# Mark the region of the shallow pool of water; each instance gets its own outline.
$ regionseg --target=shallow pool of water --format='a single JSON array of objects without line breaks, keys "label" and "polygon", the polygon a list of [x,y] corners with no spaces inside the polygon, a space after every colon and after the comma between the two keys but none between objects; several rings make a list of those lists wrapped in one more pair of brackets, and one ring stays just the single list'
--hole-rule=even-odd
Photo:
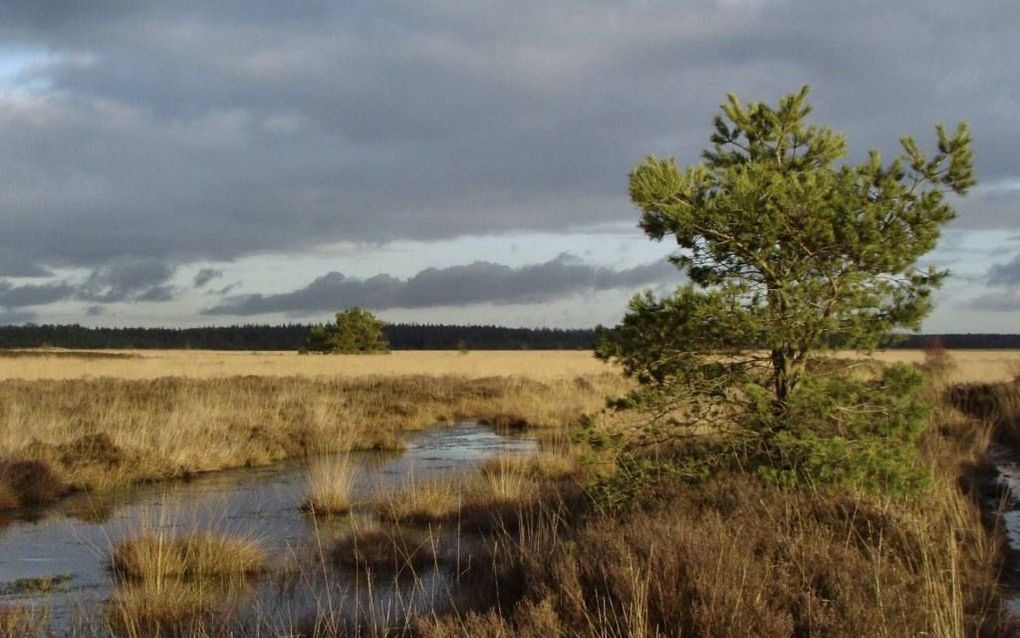
[{"label": "shallow pool of water", "polygon": [[[321,531],[322,519],[315,521],[299,509],[307,489],[307,467],[294,463],[262,468],[230,470],[202,475],[197,478],[103,493],[75,495],[49,507],[0,514],[0,602],[46,604],[54,624],[67,626],[73,614],[86,610],[109,597],[114,585],[107,567],[110,547],[146,529],[175,531],[209,530],[241,534],[256,539],[275,562],[283,561],[298,548],[308,545]],[[526,454],[536,448],[535,440],[497,431],[488,426],[470,422],[449,426],[438,426],[407,435],[407,450],[401,453],[359,453],[352,456],[358,471],[355,498],[368,499],[374,493],[397,487],[412,477],[416,480],[469,471],[480,461],[502,454]]]}]

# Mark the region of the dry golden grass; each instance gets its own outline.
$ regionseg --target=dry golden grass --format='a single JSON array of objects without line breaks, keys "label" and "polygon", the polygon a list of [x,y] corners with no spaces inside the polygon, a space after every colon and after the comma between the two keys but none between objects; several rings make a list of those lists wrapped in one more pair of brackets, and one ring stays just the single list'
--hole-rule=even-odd
[{"label": "dry golden grass", "polygon": [[259,546],[250,539],[207,532],[197,532],[177,537],[155,532],[122,542],[112,550],[110,560],[112,569],[120,576],[144,582],[160,584],[177,579],[238,579],[258,573],[263,569],[264,555]]},{"label": "dry golden grass", "polygon": [[[288,376],[354,378],[367,376],[448,375],[470,378],[509,376],[543,381],[602,374],[613,369],[594,358],[590,351],[473,351],[466,355],[453,351],[400,351],[378,356],[343,355],[301,355],[291,352],[239,352],[183,350],[78,351],[70,350],[30,350],[22,357],[0,357],[0,379],[76,379],[87,378],[152,379],[164,377],[221,378],[236,376]],[[994,382],[1010,380],[1020,372],[1020,350],[948,350],[955,367],[949,382]],[[884,350],[868,356],[883,362],[921,363],[925,357],[922,350]]]},{"label": "dry golden grass", "polygon": [[[41,354],[16,358],[0,357],[0,379],[73,379],[88,378],[151,379],[169,376],[206,379],[249,375],[279,377],[299,376],[352,378],[370,376],[386,377],[416,375],[442,376],[447,375],[471,378],[498,376],[518,377],[543,381],[606,373],[611,368],[596,359],[590,351],[473,351],[466,355],[455,351],[398,351],[383,355],[299,355],[293,352],[242,352],[182,350],[84,351],[60,350],[58,356],[47,356],[46,351],[27,351]],[[96,357],[105,353],[113,357]]]},{"label": "dry golden grass", "polygon": [[484,531],[512,524],[520,511],[530,508],[537,503],[542,480],[555,481],[574,475],[577,467],[573,460],[549,453],[527,458],[503,456],[484,462],[477,473],[463,477],[453,476],[425,481],[415,481],[412,476],[399,490],[393,491],[376,501],[374,510],[381,519],[397,523],[426,524],[443,524],[468,531]]},{"label": "dry golden grass", "polygon": [[387,495],[376,504],[375,511],[381,518],[397,522],[426,523],[444,520],[458,511],[463,499],[464,482],[461,478],[452,476],[421,481],[409,476],[400,489]]},{"label": "dry golden grass", "polygon": [[482,463],[480,469],[483,476],[492,477],[507,474],[529,477],[536,480],[560,480],[576,475],[580,469],[580,458],[578,452],[570,448],[559,447],[554,451],[544,450],[537,453],[525,456],[503,456],[490,459]]},{"label": "dry golden grass", "polygon": [[[951,384],[979,382],[994,383],[1009,381],[1020,375],[1020,350],[945,350],[945,354],[948,358],[948,368],[945,373],[944,383]],[[924,364],[926,355],[924,350],[886,350],[872,353],[869,357],[883,363],[895,363]]]},{"label": "dry golden grass", "polygon": [[90,631],[82,631],[82,635],[113,636],[128,638],[149,638],[157,636],[196,637],[230,636],[235,634],[228,628],[233,620],[231,616],[240,590],[218,587],[203,583],[184,582],[171,580],[158,584],[146,583],[121,585],[106,603],[103,616]]},{"label": "dry golden grass", "polygon": [[343,514],[349,511],[353,505],[353,490],[357,476],[356,470],[348,455],[332,455],[313,459],[310,463],[308,473],[308,495],[304,504],[304,508],[317,515],[330,515]]},{"label": "dry golden grass", "polygon": [[47,623],[47,614],[27,605],[17,604],[0,603],[0,638],[24,638],[30,636],[40,636],[45,634]]},{"label": "dry golden grass", "polygon": [[536,427],[562,427],[575,423],[582,414],[602,408],[605,395],[621,392],[628,386],[617,373],[542,381],[517,377],[476,378],[439,376],[342,378],[264,377],[126,379],[0,380],[0,475],[21,503],[46,502],[71,489],[98,489],[143,480],[153,480],[234,467],[264,465],[288,458],[358,449],[392,449],[402,447],[401,433],[440,421],[476,418],[492,421],[508,420]]},{"label": "dry golden grass", "polygon": [[535,480],[535,476],[531,471],[532,465],[529,460],[518,457],[499,456],[484,463],[481,469],[481,480],[474,485],[469,497],[473,499],[492,499],[498,501],[530,501],[537,492],[538,486]]}]

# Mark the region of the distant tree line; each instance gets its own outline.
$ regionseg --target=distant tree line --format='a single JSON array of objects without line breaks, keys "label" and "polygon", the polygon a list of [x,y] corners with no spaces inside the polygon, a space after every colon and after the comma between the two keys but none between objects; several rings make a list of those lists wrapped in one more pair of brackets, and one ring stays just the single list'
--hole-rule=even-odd
[{"label": "distant tree line", "polygon": [[[0,326],[0,348],[27,348],[44,346],[81,349],[196,349],[221,350],[298,350],[304,347],[313,325],[307,324],[265,325],[244,325],[217,327],[179,328],[94,328],[77,325],[29,325],[19,326]],[[495,326],[440,325],[423,324],[386,324],[383,330],[392,350],[496,350],[543,349],[582,350],[592,348],[595,340],[594,329],[511,328]]]},{"label": "distant tree line", "polygon": [[[305,346],[312,324],[261,325],[185,328],[94,328],[77,325],[29,325],[0,327],[0,348],[26,348],[47,346],[80,349],[197,349],[220,350],[297,350]],[[490,325],[482,326],[422,324],[387,324],[384,331],[391,348],[397,350],[491,350],[548,349],[581,350],[593,348],[595,340],[594,329],[510,328]],[[946,349],[1020,349],[1020,334],[942,334],[938,335],[911,335],[886,345],[892,348],[918,349],[928,346],[937,337]]]}]

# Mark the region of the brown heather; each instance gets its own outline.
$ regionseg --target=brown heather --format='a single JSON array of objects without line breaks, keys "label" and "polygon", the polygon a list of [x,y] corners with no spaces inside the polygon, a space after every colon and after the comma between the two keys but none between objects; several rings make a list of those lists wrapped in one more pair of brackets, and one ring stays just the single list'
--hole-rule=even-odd
[{"label": "brown heather", "polygon": [[443,542],[438,535],[426,530],[397,526],[390,527],[363,525],[353,530],[333,544],[331,554],[333,562],[342,567],[365,570],[383,574],[412,575],[419,571],[438,565],[441,558],[439,547]]},{"label": "brown heather", "polygon": [[463,577],[476,596],[473,609],[418,622],[417,635],[435,638],[518,636],[583,636],[598,638],[673,636],[761,637],[962,636],[1008,636],[1018,629],[1003,610],[999,577],[1005,549],[1001,530],[984,527],[978,494],[962,490],[982,463],[991,431],[989,422],[968,418],[949,406],[943,406],[923,446],[932,467],[933,486],[919,498],[891,500],[838,490],[813,492],[766,486],[752,476],[729,470],[697,486],[665,485],[623,512],[597,513],[576,502],[565,504],[546,499],[541,509],[520,512],[521,521],[489,542],[490,555]]}]

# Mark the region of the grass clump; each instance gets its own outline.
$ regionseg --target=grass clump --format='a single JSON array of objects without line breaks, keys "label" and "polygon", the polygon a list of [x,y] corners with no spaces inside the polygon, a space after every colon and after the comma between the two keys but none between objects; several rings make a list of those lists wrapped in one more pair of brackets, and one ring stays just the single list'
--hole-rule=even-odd
[{"label": "grass clump", "polygon": [[235,578],[250,576],[262,571],[264,564],[264,553],[255,542],[249,539],[205,532],[198,532],[174,538],[159,534],[148,534],[123,542],[114,548],[111,555],[111,567],[118,575],[132,579],[155,582],[164,582],[168,579]]},{"label": "grass clump", "polygon": [[405,483],[403,489],[391,494],[376,506],[376,511],[380,517],[396,522],[427,523],[445,520],[458,511],[462,500],[460,483],[452,477],[417,482],[412,475]]},{"label": "grass clump", "polygon": [[499,456],[488,460],[481,465],[481,482],[477,484],[470,497],[474,500],[510,501],[515,502],[531,500],[536,493],[537,485],[533,479],[533,462],[530,458],[522,457]]},{"label": "grass clump", "polygon": [[311,462],[308,472],[308,495],[304,503],[304,508],[318,515],[335,515],[347,513],[353,506],[353,491],[357,476],[356,470],[348,455],[335,455],[315,459]]},{"label": "grass clump", "polygon": [[28,636],[39,636],[44,635],[48,619],[46,612],[25,604],[0,604],[0,638],[24,638]]},{"label": "grass clump", "polygon": [[578,459],[572,452],[563,450],[554,451],[544,451],[533,454],[518,456],[501,455],[487,460],[482,463],[480,469],[483,476],[491,480],[512,475],[533,480],[543,479],[554,480],[560,480],[575,476],[578,472]]},{"label": "grass clump", "polygon": [[152,636],[230,636],[226,626],[230,622],[223,613],[229,605],[229,596],[223,592],[194,584],[174,581],[167,581],[159,584],[133,584],[120,587],[106,604],[104,616],[106,634],[131,638],[142,638]]},{"label": "grass clump", "polygon": [[0,509],[11,509],[24,505],[36,505],[49,502],[67,493],[69,488],[62,474],[55,464],[45,457],[37,458],[0,460]]}]

